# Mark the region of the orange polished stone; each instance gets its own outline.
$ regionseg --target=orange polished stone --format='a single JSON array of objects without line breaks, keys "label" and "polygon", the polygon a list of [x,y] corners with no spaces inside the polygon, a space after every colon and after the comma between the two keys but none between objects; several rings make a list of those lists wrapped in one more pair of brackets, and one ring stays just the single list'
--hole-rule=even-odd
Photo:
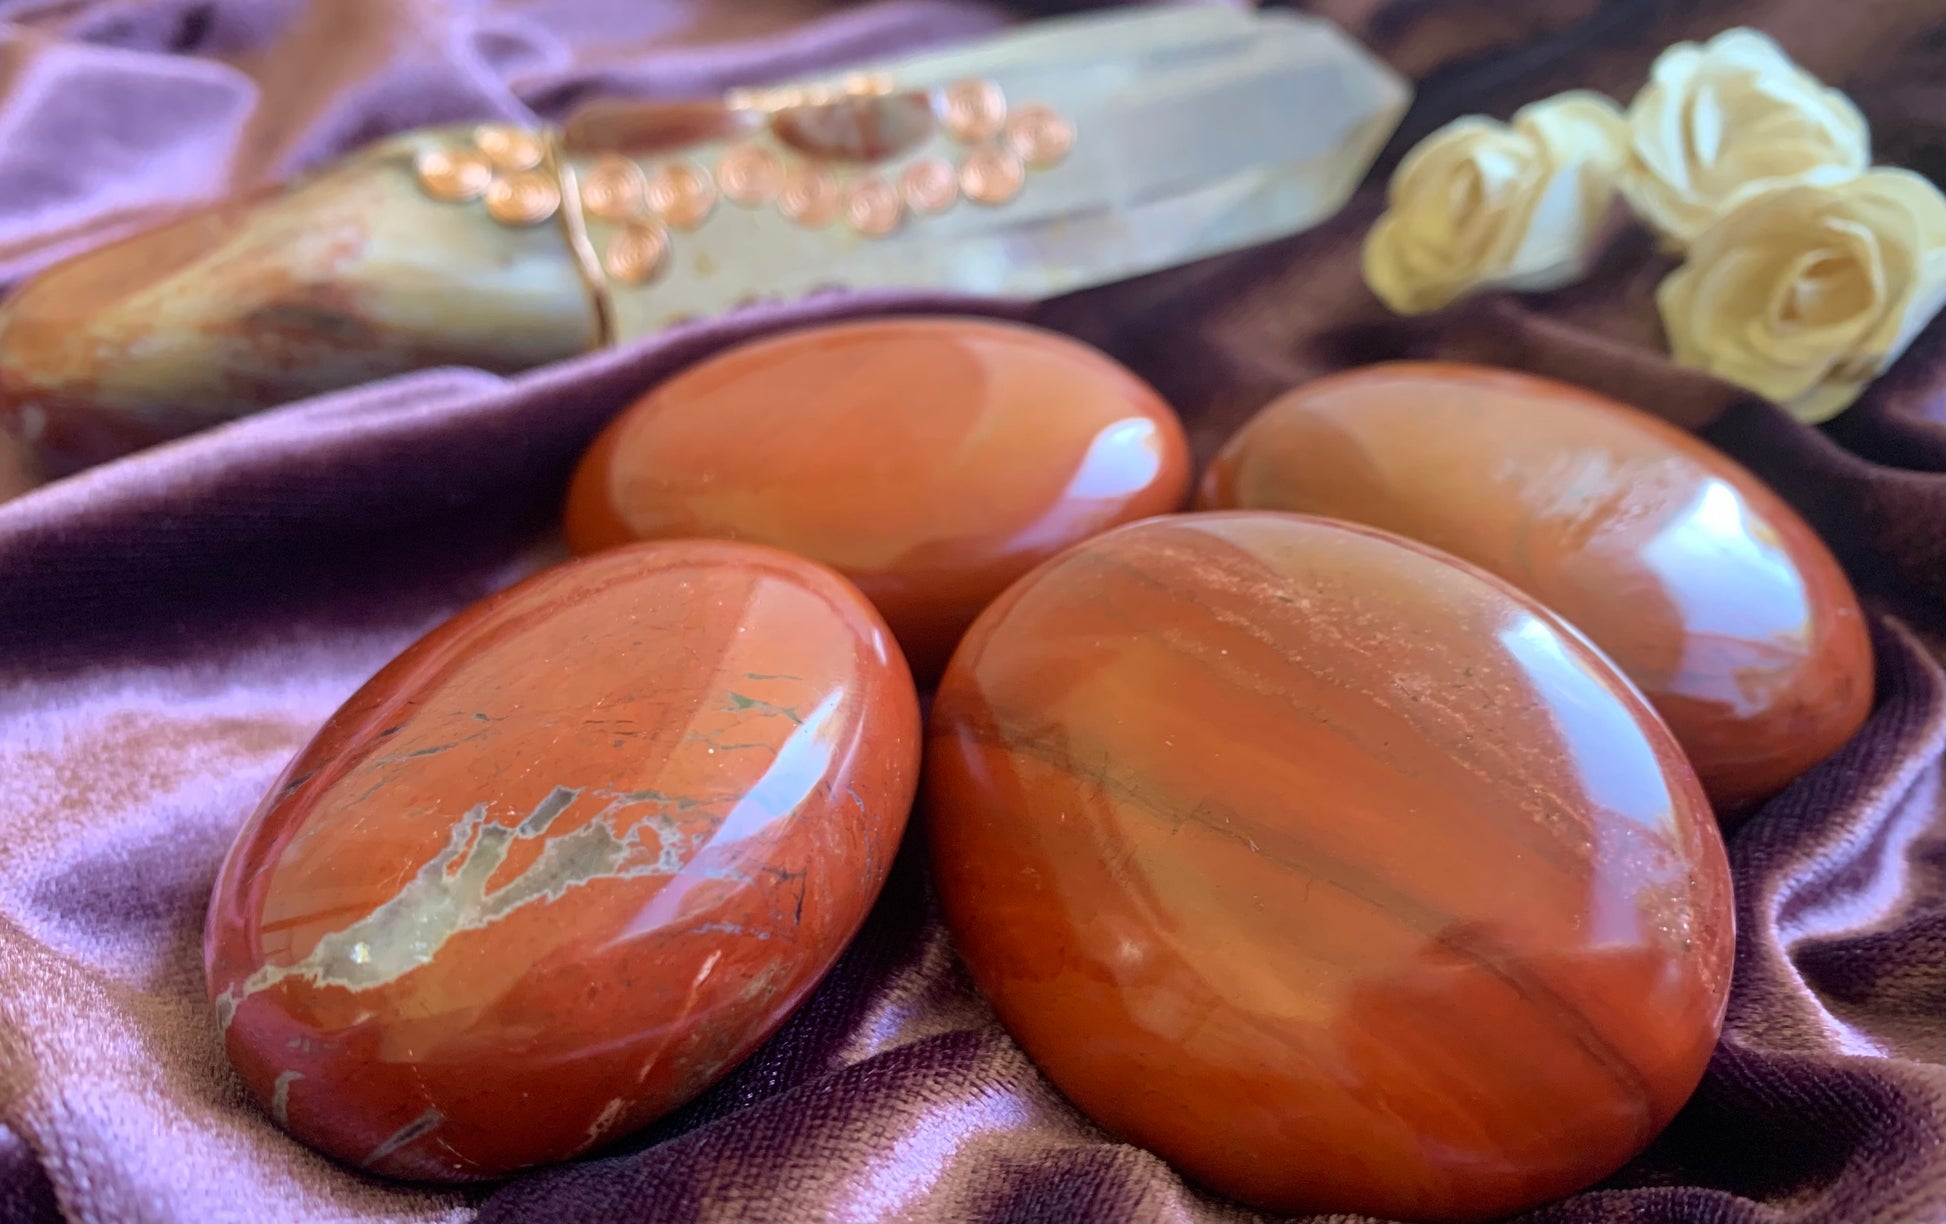
[{"label": "orange polished stone", "polygon": [[1020,574],[1069,545],[1122,522],[1176,509],[1189,488],[1187,448],[1179,421],[1153,390],[1107,356],[1058,334],[1012,324],[973,319],[892,319],[814,328],[743,346],[678,374],[624,413],[594,444],[575,476],[565,512],[568,543],[582,554],[632,539],[675,536],[727,536],[770,543],[829,563],[859,585],[884,613],[922,682],[935,676],[973,615]]},{"label": "orange polished stone", "polygon": [[1642,688],[1681,741],[1720,814],[1733,819],[1833,752],[1862,726],[1874,697],[1872,652],[1861,609],[1844,573],[1815,533],[1761,481],[1691,434],[1629,407],[1572,386],[1511,372],[1461,365],[1402,363],[1362,368],[1299,387],[1262,410],[1213,462],[1200,488],[1200,505],[1295,511],[1365,523],[1422,541],[1485,568],[1533,595],[1583,630]]},{"label": "orange polished stone", "polygon": [[1551,613],[1498,581],[1413,543],[1357,527],[1290,515],[1244,512],[1159,518],[1097,537],[1023,579],[977,620],[941,682],[930,722],[923,801],[946,919],[974,979],[1031,1058],[1088,1115],[1215,1189],[1277,1212],[1352,1212],[1412,1220],[1484,1220],[1567,1194],[1615,1170],[1665,1126],[1698,1082],[1720,1028],[1732,966],[1733,914],[1725,850],[1699,786],[1666,728],[1613,667]]},{"label": "orange polished stone", "polygon": [[883,623],[856,590],[819,565],[757,545],[696,541],[627,548],[547,571],[455,617],[409,649],[354,695],[292,764],[239,836],[216,882],[205,941],[209,986],[230,1058],[250,1091],[298,1138],[368,1172],[419,1180],[468,1180],[571,1157],[642,1126],[701,1091],[752,1051],[807,994],[861,924],[894,855],[916,786],[919,731],[916,691]]}]

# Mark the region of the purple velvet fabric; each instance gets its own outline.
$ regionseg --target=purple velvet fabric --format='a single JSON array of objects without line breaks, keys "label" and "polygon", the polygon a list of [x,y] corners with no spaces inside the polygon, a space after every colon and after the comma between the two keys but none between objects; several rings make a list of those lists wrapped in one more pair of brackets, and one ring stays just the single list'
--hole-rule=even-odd
[{"label": "purple velvet fabric", "polygon": [[[225,1063],[203,990],[199,940],[207,891],[227,842],[273,776],[336,704],[393,653],[462,604],[561,554],[554,521],[568,468],[599,425],[656,378],[741,337],[813,317],[970,305],[890,296],[754,311],[511,379],[441,370],[299,404],[90,471],[0,508],[0,1220],[820,1220],[1256,1220],[1095,1129],[1035,1073],[971,988],[938,921],[916,845],[909,843],[861,938],[786,1029],[713,1091],[605,1156],[461,1191],[380,1184],[288,1141],[243,1094]],[[1357,242],[1377,206],[1370,186],[1338,220],[1290,242],[1041,306],[1031,315],[1108,348],[1150,378],[1183,410],[1202,458],[1271,394],[1323,370],[1403,354],[1488,360],[1572,379],[1692,425],[1772,481],[1831,539],[1875,613],[1880,700],[1860,736],[1753,817],[1731,840],[1741,930],[1725,1039],[1695,1099],[1651,1150],[1604,1185],[1530,1216],[1553,1224],[1946,1220],[1946,676],[1946,321],[1937,322],[1862,403],[1821,431],[1666,364],[1648,295],[1664,264],[1642,239],[1618,237],[1590,283],[1547,299],[1495,298],[1415,321],[1390,319],[1357,282]],[[973,34],[1020,15],[969,0],[904,0],[824,14],[809,0],[0,0],[0,286],[170,206],[266,181],[401,126],[469,117],[549,115],[593,92],[686,95]],[[1866,107],[1883,158],[1946,173],[1946,40],[1936,0],[1830,7],[1826,1],[1337,0],[1321,5],[1422,85],[1396,148],[1463,110],[1498,113],[1573,83],[1629,94],[1662,44],[1740,23],[1758,24]]]}]

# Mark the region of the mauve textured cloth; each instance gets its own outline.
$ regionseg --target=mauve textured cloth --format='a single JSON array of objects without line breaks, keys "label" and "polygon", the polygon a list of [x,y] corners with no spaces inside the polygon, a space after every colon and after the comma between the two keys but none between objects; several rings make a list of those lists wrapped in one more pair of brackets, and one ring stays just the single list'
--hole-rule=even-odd
[{"label": "mauve textured cloth", "polygon": [[[367,1180],[294,1144],[246,1097],[225,1063],[204,991],[200,947],[206,896],[226,844],[274,775],[331,710],[387,658],[459,606],[561,554],[554,519],[572,461],[601,424],[655,379],[738,338],[815,317],[950,305],[890,297],[761,310],[515,378],[441,370],[310,401],[105,466],[0,506],[0,1218],[112,1221],[1259,1220],[1092,1127],[1033,1070],[971,988],[940,925],[914,844],[843,962],[781,1033],[715,1090],[604,1156],[462,1191]],[[1388,317],[1359,283],[1357,250],[1387,168],[1417,135],[1466,110],[1497,114],[1570,85],[1630,96],[1661,46],[1742,23],[1760,26],[1864,107],[1880,159],[1946,178],[1946,18],[1938,0],[1327,0],[1317,5],[1420,84],[1418,102],[1378,173],[1343,215],[1309,235],[1025,312],[1110,350],[1153,381],[1185,413],[1201,459],[1268,397],[1321,370],[1408,353],[1496,361],[1600,388],[1693,427],[1772,481],[1831,540],[1872,608],[1879,654],[1879,705],[1856,740],[1764,808],[1730,839],[1740,924],[1735,983],[1722,1044],[1695,1098],[1653,1148],[1603,1185],[1527,1217],[1555,1223],[1946,1220],[1946,869],[1941,760],[1946,728],[1946,320],[1937,321],[1859,406],[1819,431],[1665,362],[1651,299],[1665,262],[1642,236],[1620,233],[1588,284],[1547,298],[1494,297],[1411,322]],[[955,0],[899,0],[830,12],[802,0],[0,0],[0,286],[165,209],[283,176],[400,127],[473,118],[554,118],[590,94],[690,96],[977,34],[1040,10]]]}]

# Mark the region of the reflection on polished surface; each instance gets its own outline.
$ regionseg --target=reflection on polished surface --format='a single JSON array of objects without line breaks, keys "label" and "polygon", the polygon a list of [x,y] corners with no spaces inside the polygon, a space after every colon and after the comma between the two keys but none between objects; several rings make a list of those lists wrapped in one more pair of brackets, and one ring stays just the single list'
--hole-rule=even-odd
[{"label": "reflection on polished surface", "polygon": [[1613,1171],[1664,1127],[1698,1082],[1722,1021],[1735,941],[1723,842],[1695,778],[1663,724],[1602,656],[1530,599],[1420,546],[1367,530],[1289,515],[1239,512],[1150,520],[1095,538],[1011,589],[976,622],[940,685],[928,739],[924,799],[945,914],[973,977],[1034,1061],[1086,1113],[1216,1189],[1278,1212],[1343,1211],[1431,1221],[1489,1219],[1578,1189]]},{"label": "reflection on polished surface", "polygon": [[886,616],[922,682],[934,678],[978,609],[1032,566],[1077,541],[1123,522],[1179,508],[1189,486],[1187,446],[1172,409],[1134,375],[1096,350],[1052,332],[981,319],[893,319],[819,327],[741,347],[691,368],[652,391],[600,437],[576,473],[565,516],[569,543],[582,554],[636,538],[723,535],[775,545],[829,563],[857,583]]},{"label": "reflection on polished surface", "polygon": [[[1640,565],[1659,582],[1685,632],[1683,652],[1658,685],[1672,696],[1721,704],[1730,716],[1753,719],[1791,696],[1787,690],[1795,677],[1790,669],[1747,665],[1728,685],[1711,658],[1724,641],[1747,642],[1753,659],[1803,658],[1814,648],[1810,638],[1816,614],[1805,579],[1784,548],[1778,532],[1751,515],[1747,502],[1730,483],[1714,475],[1700,479],[1688,503],[1668,507],[1666,519],[1639,549]],[[1726,599],[1720,582],[1701,583],[1696,574],[1735,575],[1739,599]]]},{"label": "reflection on polished surface", "polygon": [[811,989],[862,922],[894,855],[918,780],[917,694],[882,621],[855,590],[818,565],[757,545],[692,541],[629,547],[546,572],[456,617],[413,646],[353,696],[291,765],[232,848],[212,896],[206,946],[209,986],[230,1056],[250,1090],[300,1139],[371,1172],[420,1180],[461,1180],[566,1158],[636,1129],[699,1092],[749,1053]]},{"label": "reflection on polished surface", "polygon": [[1872,706],[1872,658],[1862,613],[1843,571],[1809,527],[1759,480],[1691,435],[1640,412],[1574,387],[1510,372],[1458,365],[1400,363],[1368,367],[1299,387],[1261,412],[1214,461],[1201,486],[1201,505],[1297,511],[1365,523],[1425,542],[1489,570],[1533,595],[1579,627],[1641,687],[1676,733],[1720,812],[1732,818],[1825,758],[1857,730]]}]

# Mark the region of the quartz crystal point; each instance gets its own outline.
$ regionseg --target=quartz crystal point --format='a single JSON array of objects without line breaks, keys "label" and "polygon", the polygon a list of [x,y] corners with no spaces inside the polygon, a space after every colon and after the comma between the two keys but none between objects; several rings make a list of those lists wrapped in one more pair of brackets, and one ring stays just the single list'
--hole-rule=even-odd
[{"label": "quartz crystal point", "polygon": [[46,269],[0,307],[0,428],[28,444],[51,475],[280,403],[408,371],[453,363],[508,373],[652,333],[675,322],[832,287],[925,289],[1037,299],[1145,273],[1301,231],[1337,211],[1403,113],[1409,90],[1399,78],[1328,22],[1292,14],[1197,7],[1086,15],[1033,24],[960,49],[694,103],[597,101],[556,130],[461,126],[403,133],[262,197],[227,202]]}]

